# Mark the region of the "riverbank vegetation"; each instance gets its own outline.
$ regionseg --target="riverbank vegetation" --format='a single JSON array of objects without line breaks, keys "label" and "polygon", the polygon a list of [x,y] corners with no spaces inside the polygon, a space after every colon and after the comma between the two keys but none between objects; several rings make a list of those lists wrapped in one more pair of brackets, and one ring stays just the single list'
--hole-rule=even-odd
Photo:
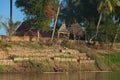
[{"label": "riverbank vegetation", "polygon": [[[10,25],[6,28],[6,31],[8,31],[9,35],[8,35],[10,40],[8,41],[2,41],[2,39],[5,40],[3,35],[2,37],[1,35],[0,48],[1,52],[0,53],[1,54],[0,59],[2,64],[5,64],[3,62],[10,61],[10,63],[13,67],[9,69],[5,70],[7,71],[14,72],[20,71],[24,72],[35,71],[41,72],[48,71],[58,72],[71,71],[97,71],[95,70],[102,71],[119,71],[119,67],[120,65],[119,60],[120,54],[119,56],[120,31],[120,1],[118,0],[66,0],[62,0],[61,2],[58,0],[25,0],[26,1],[20,0],[16,0],[15,4],[19,8],[24,12],[26,16],[25,19],[24,24],[25,22],[28,27],[29,25],[28,34],[30,30],[34,32],[31,32],[32,35],[28,35],[30,38],[34,36],[37,36],[37,41],[33,42],[32,41],[28,42],[20,41],[22,42],[15,42],[11,40],[11,37],[18,34],[16,29],[13,27],[18,27],[16,26],[20,23],[15,23],[15,25],[12,21],[12,0],[10,0],[10,18],[8,22],[6,22]],[[56,37],[51,42],[51,38],[45,41],[41,39],[45,37],[40,36],[40,31],[54,31],[57,33],[62,23],[65,23],[66,27],[69,32],[70,35],[68,40],[67,36],[63,34],[62,38],[64,38],[60,43],[58,39],[56,39]],[[77,52],[86,54],[84,58],[87,61],[88,58],[91,60],[95,60],[95,64],[90,65],[88,64],[80,64],[80,60],[78,60],[78,54],[76,59],[74,60],[77,62],[66,61],[68,62],[62,62],[62,60],[68,58],[76,58],[69,53],[67,52],[61,53],[59,52],[63,49],[71,49],[76,51]],[[63,59],[58,61],[54,61],[54,57],[57,58],[63,58]],[[20,32],[19,34],[23,34],[24,37],[27,34],[26,31],[25,32]],[[54,28],[49,25],[54,23],[55,21],[57,24],[57,26],[54,24]],[[0,24],[4,25],[5,28],[7,25],[0,22]],[[2,66],[4,65],[0,66],[0,70],[4,70]],[[60,54],[65,54],[68,56],[64,56]],[[69,40],[73,40],[72,44]],[[5,50],[7,54],[3,54]],[[52,56],[57,53],[57,56]],[[75,26],[77,25],[75,24],[79,25],[81,26]],[[88,57],[87,59],[86,56]]]},{"label": "riverbank vegetation", "polygon": [[99,54],[105,58],[104,61],[111,69],[111,70],[115,71],[119,71],[120,70],[119,66],[120,68],[120,52],[116,52],[112,53],[107,53],[109,54],[101,53],[97,53]]},{"label": "riverbank vegetation", "polygon": [[[67,45],[62,43],[61,44],[57,44],[57,43],[50,46],[45,45],[43,44],[39,44],[35,42],[8,42],[6,43],[12,46],[10,47],[6,47],[7,51],[7,55],[3,50],[0,51],[2,51],[1,55],[0,60],[13,60],[13,61],[12,65],[8,65],[8,67],[4,67],[4,65],[1,65],[1,69],[0,67],[1,72],[66,72],[73,71],[71,72],[78,71],[119,71],[120,64],[119,62],[120,54],[119,56],[120,51],[118,50],[112,50],[108,51],[108,49],[102,49],[99,47],[97,47],[101,49],[96,49],[96,48],[89,46],[85,46],[87,45],[83,42],[76,42],[76,44],[71,44],[68,40]],[[68,49],[75,51],[77,50],[81,53],[77,54],[78,55],[80,54],[85,55],[82,53],[86,53],[87,57],[89,57],[90,60],[95,60],[95,64],[93,63],[81,63],[76,61],[79,59],[79,56],[77,56],[76,57],[76,53],[64,52],[62,54],[61,49]],[[65,61],[66,58],[66,60],[70,59],[74,59],[74,61]],[[34,46],[37,46],[37,48],[32,47]],[[39,46],[43,46],[44,47],[39,47]],[[60,60],[61,61],[56,61],[56,60]],[[9,63],[8,61],[7,65]],[[59,48],[56,48],[57,47]]]}]

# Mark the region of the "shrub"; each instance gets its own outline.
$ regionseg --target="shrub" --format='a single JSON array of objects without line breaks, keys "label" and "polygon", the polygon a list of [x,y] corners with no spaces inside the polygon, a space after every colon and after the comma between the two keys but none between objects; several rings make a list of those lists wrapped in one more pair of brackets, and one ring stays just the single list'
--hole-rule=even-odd
[{"label": "shrub", "polygon": [[53,68],[50,64],[48,60],[44,60],[39,63],[37,63],[37,67],[38,67],[43,71],[52,71]]},{"label": "shrub", "polygon": [[12,46],[10,44],[0,40],[0,49],[2,49],[2,50],[7,52],[9,47],[10,49]]},{"label": "shrub", "polygon": [[64,40],[61,42],[61,46],[66,47],[70,47],[70,44],[68,40]]}]

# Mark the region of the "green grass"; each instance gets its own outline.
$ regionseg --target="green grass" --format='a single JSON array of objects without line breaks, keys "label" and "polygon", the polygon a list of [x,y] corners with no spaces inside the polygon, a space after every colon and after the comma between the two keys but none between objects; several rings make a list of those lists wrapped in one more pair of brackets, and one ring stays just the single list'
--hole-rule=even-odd
[{"label": "green grass", "polygon": [[8,69],[12,67],[10,66],[0,65],[0,72]]},{"label": "green grass", "polygon": [[7,54],[8,52],[8,48],[12,48],[11,44],[10,44],[7,42],[0,40],[0,49],[6,52]]},{"label": "green grass", "polygon": [[40,70],[44,72],[47,71],[52,71],[53,68],[50,64],[48,60],[43,60],[39,62],[37,62],[37,63],[31,60],[28,60],[29,64],[34,68],[38,68],[36,69]]},{"label": "green grass", "polygon": [[34,64],[36,63],[31,60],[28,60],[28,62],[32,65],[30,66],[35,67],[36,64]]},{"label": "green grass", "polygon": [[75,57],[71,55],[67,56],[63,55],[58,55],[60,56],[53,56],[56,58],[73,58]]},{"label": "green grass", "polygon": [[52,71],[53,68],[50,64],[48,60],[44,60],[39,63],[36,63],[37,67],[44,72],[47,71]]},{"label": "green grass", "polygon": [[118,68],[116,67],[120,67],[120,52],[116,52],[116,53],[105,54],[103,53],[97,53],[99,54],[104,57],[105,57],[105,58],[104,62],[110,67],[113,69]]},{"label": "green grass", "polygon": [[25,48],[36,49],[44,49],[46,47],[43,45],[36,44],[28,43],[15,43],[15,45]]},{"label": "green grass", "polygon": [[6,68],[4,66],[0,66],[0,71],[2,71]]}]

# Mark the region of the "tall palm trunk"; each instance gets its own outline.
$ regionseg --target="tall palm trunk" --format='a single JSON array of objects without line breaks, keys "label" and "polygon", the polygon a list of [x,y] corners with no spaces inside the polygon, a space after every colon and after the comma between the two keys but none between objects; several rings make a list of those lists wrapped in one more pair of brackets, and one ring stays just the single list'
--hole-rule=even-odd
[{"label": "tall palm trunk", "polygon": [[58,15],[60,11],[60,8],[61,0],[58,7],[57,14],[55,20],[54,27],[52,35],[52,38],[51,40],[52,42],[54,37],[56,26],[58,18]]},{"label": "tall palm trunk", "polygon": [[10,0],[10,20],[12,20],[12,0]]},{"label": "tall palm trunk", "polygon": [[[12,0],[10,0],[10,15],[9,26],[10,28],[13,24],[12,19]],[[11,41],[11,38],[12,34],[7,35],[9,36],[9,40]]]},{"label": "tall palm trunk", "polygon": [[10,0],[10,16],[9,25],[11,28],[12,23],[13,25],[12,18],[12,0]]},{"label": "tall palm trunk", "polygon": [[99,20],[97,26],[95,35],[92,37],[91,38],[89,41],[90,42],[95,38],[97,37],[99,29],[100,25],[99,27],[102,17],[102,13],[101,11],[99,18]]}]

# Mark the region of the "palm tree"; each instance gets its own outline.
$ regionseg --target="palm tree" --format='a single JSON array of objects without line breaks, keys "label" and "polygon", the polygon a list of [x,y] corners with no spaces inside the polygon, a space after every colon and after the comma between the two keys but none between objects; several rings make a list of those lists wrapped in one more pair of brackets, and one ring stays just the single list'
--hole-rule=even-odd
[{"label": "palm tree", "polygon": [[52,35],[51,41],[53,41],[55,32],[56,25],[57,23],[58,17],[60,10],[61,0],[60,0],[57,12],[55,21],[54,26],[53,32]]},{"label": "palm tree", "polygon": [[11,40],[11,37],[19,24],[21,23],[17,21],[18,22],[13,23],[12,18],[12,0],[10,0],[10,18],[8,24],[8,25],[2,22],[0,22],[0,25],[4,28],[6,29],[7,35],[8,37],[9,35],[9,40]]},{"label": "palm tree", "polygon": [[113,11],[113,7],[111,1],[109,0],[102,0],[99,5],[97,11],[98,9],[98,11],[100,14],[99,19],[97,24],[96,31],[95,35],[92,37],[91,38],[89,41],[91,42],[93,39],[97,37],[100,26],[99,26],[102,18],[104,14],[108,15],[109,14]]},{"label": "palm tree", "polygon": [[12,20],[12,0],[10,0],[10,20]]},{"label": "palm tree", "polygon": [[10,39],[11,37],[20,23],[20,22],[17,21],[16,23],[11,23],[13,24],[8,23],[10,24],[8,25],[2,22],[0,22],[1,26],[6,29],[7,35],[7,37],[8,35]]},{"label": "palm tree", "polygon": [[12,17],[12,0],[10,0],[10,14],[9,25],[11,26],[13,24]]}]

